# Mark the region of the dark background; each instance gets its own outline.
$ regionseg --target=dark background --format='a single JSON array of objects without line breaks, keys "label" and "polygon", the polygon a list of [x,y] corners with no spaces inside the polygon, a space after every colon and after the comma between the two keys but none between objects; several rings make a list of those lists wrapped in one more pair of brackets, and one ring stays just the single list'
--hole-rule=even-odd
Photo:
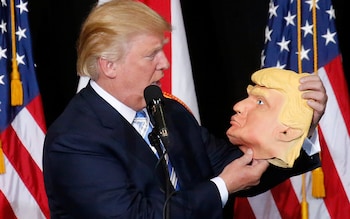
[{"label": "dark background", "polygon": [[[185,25],[193,72],[196,91],[202,124],[218,136],[224,137],[232,111],[233,104],[246,96],[245,88],[250,82],[250,74],[260,68],[260,54],[262,50],[264,41],[264,32],[267,21],[269,0],[246,0],[236,1],[228,0],[202,1],[190,0],[181,0]],[[81,23],[96,0],[38,0],[36,1],[29,1],[30,19],[33,43],[34,55],[37,66],[37,76],[42,97],[47,125],[48,127],[63,110],[76,91],[78,80],[75,67],[76,57],[75,44]],[[349,34],[345,24],[346,20],[345,8],[345,0],[333,0],[333,5],[335,9],[338,38],[343,58],[344,69],[348,84],[350,80],[349,53]]]}]

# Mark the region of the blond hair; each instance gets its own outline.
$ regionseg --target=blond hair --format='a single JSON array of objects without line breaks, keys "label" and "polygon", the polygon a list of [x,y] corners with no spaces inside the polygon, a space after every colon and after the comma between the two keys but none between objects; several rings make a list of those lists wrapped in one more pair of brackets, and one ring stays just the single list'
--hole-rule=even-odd
[{"label": "blond hair", "polygon": [[142,3],[134,0],[112,0],[103,4],[95,6],[90,13],[82,26],[80,35],[77,44],[77,52],[78,56],[77,63],[77,73],[81,76],[87,76],[95,80],[98,78],[98,69],[97,60],[101,57],[111,60],[120,60],[125,54],[128,43],[132,38],[133,36],[145,33],[164,35],[164,33],[171,30],[171,26],[167,21],[154,11]]}]

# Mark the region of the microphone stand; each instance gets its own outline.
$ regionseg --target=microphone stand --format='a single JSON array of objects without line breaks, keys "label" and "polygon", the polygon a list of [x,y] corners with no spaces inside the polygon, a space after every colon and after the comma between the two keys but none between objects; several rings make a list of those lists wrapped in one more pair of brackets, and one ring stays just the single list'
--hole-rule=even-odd
[{"label": "microphone stand", "polygon": [[163,151],[160,141],[160,139],[158,135],[152,129],[152,132],[148,135],[151,145],[155,147],[157,151],[160,160],[159,161],[164,172],[166,185],[165,186],[165,208],[165,212],[163,212],[163,218],[166,219],[170,219],[170,202],[168,202],[174,190],[174,189],[170,180],[169,172],[168,170],[168,166],[165,157],[166,151],[165,144],[164,146],[165,150]]}]

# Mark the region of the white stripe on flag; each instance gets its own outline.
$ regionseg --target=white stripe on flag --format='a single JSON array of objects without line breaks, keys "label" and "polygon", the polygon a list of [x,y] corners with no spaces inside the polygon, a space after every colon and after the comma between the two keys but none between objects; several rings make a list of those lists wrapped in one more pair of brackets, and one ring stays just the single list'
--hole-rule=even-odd
[{"label": "white stripe on flag", "polygon": [[199,123],[200,119],[199,113],[193,78],[191,65],[189,55],[186,36],[184,26],[180,1],[176,0],[171,0],[171,17],[173,29],[172,34],[172,61],[171,59],[172,73],[172,94],[177,97],[187,105],[191,110],[193,114],[196,118]]},{"label": "white stripe on flag", "polygon": [[270,191],[257,195],[252,198],[248,198],[249,204],[252,206],[254,206],[252,210],[253,210],[255,217],[261,219],[280,219],[281,217],[279,213],[279,211],[276,205],[272,195]]},{"label": "white stripe on flag", "polygon": [[[45,134],[38,125],[36,121],[27,109],[28,108],[23,108],[18,114],[12,122],[12,126],[23,145],[29,153],[42,172],[42,158],[43,150],[42,150],[44,142]],[[27,131],[30,130],[30,132]]]},{"label": "white stripe on flag", "polygon": [[338,174],[341,181],[344,189],[346,193],[348,200],[350,200],[350,163],[349,159],[350,151],[350,143],[349,134],[346,129],[344,120],[342,115],[331,85],[324,68],[319,69],[319,75],[325,86],[328,96],[328,100],[325,113],[320,121],[320,126],[323,131],[325,140],[327,144]]},{"label": "white stripe on flag", "polygon": [[1,180],[0,181],[0,189],[4,194],[6,198],[10,204],[13,211],[17,218],[24,219],[42,219],[46,218],[40,209],[36,201],[26,187],[16,171],[8,160],[6,156],[5,157],[6,174],[0,175]]}]

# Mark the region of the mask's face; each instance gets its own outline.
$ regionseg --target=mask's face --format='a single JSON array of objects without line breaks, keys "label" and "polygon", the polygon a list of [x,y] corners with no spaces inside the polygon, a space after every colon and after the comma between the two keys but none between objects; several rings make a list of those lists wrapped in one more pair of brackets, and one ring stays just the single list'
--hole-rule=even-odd
[{"label": "mask's face", "polygon": [[226,133],[231,143],[239,146],[241,145],[249,147],[253,150],[253,157],[256,159],[268,159],[270,163],[282,167],[292,167],[296,159],[299,155],[302,144],[306,136],[311,123],[312,115],[312,109],[306,104],[306,100],[302,99],[302,94],[299,90],[299,79],[306,75],[296,74],[295,72],[276,68],[267,68],[255,72],[252,76],[252,81],[257,85],[253,86],[249,85],[247,89],[248,94],[247,98],[235,104],[233,108],[236,114],[232,116],[230,122],[231,126]]},{"label": "mask's face", "polygon": [[231,126],[226,133],[231,143],[238,145],[243,145],[251,147],[254,153],[254,158],[259,159],[268,159],[276,156],[276,144],[279,134],[287,128],[279,121],[279,117],[282,107],[286,100],[285,96],[280,92],[275,89],[270,89],[256,85],[253,87],[248,85],[248,97],[234,105],[233,109],[237,113],[231,117]]}]

